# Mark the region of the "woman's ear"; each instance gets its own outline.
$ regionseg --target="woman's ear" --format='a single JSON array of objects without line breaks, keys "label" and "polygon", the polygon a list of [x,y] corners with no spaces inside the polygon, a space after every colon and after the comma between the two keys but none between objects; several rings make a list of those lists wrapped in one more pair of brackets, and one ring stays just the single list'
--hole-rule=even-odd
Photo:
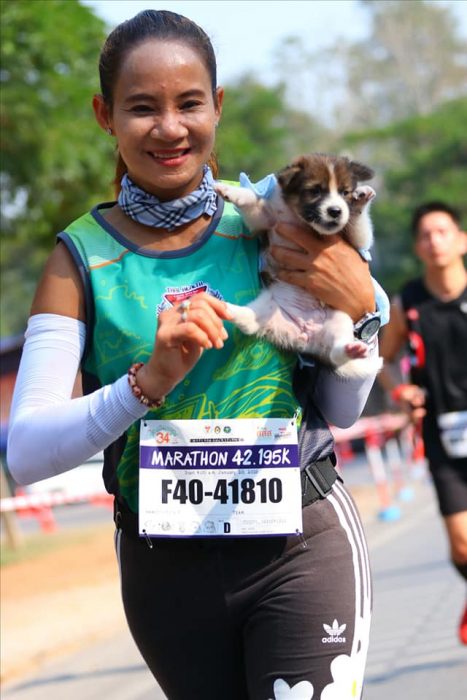
[{"label": "woman's ear", "polygon": [[95,116],[98,123],[107,133],[112,133],[112,129],[110,116],[108,108],[101,94],[95,94],[93,97],[93,103],[92,101]]},{"label": "woman's ear", "polygon": [[460,253],[462,256],[467,254],[467,232],[463,231],[460,231]]},{"label": "woman's ear", "polygon": [[217,89],[216,87],[215,98],[215,109],[218,122],[220,118],[222,113],[222,109],[224,96],[224,90],[222,87],[218,87]]}]

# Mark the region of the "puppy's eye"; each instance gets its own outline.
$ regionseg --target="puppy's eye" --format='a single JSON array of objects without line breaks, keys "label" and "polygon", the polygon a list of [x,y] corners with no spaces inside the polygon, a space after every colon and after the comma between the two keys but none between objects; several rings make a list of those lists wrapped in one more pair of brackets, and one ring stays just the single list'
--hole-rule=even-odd
[{"label": "puppy's eye", "polygon": [[345,197],[345,196],[349,196],[351,194],[351,190],[347,189],[342,189],[341,191],[340,189],[340,194]]},{"label": "puppy's eye", "polygon": [[312,197],[316,197],[320,195],[322,193],[322,189],[320,185],[315,185],[306,189],[306,193],[312,196]]}]

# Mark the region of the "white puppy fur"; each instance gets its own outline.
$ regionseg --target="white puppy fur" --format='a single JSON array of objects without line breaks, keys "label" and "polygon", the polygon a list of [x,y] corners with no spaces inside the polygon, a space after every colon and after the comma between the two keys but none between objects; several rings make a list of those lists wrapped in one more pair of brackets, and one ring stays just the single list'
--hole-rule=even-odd
[{"label": "white puppy fur", "polygon": [[[356,172],[368,180],[373,171],[347,160],[313,154],[299,159],[278,174],[279,183],[268,198],[259,197],[253,189],[216,182],[216,190],[226,200],[232,202],[241,214],[250,230],[258,232],[268,230],[268,242],[296,249],[294,244],[280,236],[274,228],[278,222],[293,223],[308,227],[312,235],[342,234],[354,247],[368,249],[373,241],[372,227],[367,206],[376,194],[370,186],[357,186],[356,173],[352,174],[352,187],[344,192],[339,182],[342,177],[342,162],[350,168],[354,165],[364,169]],[[382,359],[370,352],[367,344],[355,339],[352,319],[344,312],[330,308],[301,288],[275,279],[276,263],[266,249],[264,271],[273,281],[261,291],[258,297],[245,306],[229,304],[234,323],[247,335],[255,334],[282,348],[312,355],[334,368],[337,374],[350,378],[371,376],[381,368]],[[310,171],[316,170],[316,160],[321,167],[321,186],[315,185],[315,193],[319,191],[319,196],[301,195],[300,190],[304,181],[310,185]],[[322,177],[323,159],[327,159],[324,170],[328,174],[326,186]],[[301,162],[305,162],[305,178]]]}]

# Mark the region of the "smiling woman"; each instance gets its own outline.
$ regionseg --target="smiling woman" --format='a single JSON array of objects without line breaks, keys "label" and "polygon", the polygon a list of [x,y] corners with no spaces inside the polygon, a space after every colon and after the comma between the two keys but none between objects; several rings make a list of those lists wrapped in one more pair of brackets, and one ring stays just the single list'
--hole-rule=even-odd
[{"label": "smiling woman", "polygon": [[[359,417],[374,378],[343,380],[322,363],[304,359],[231,327],[227,299],[243,304],[256,297],[260,289],[260,246],[238,213],[214,191],[215,163],[212,153],[223,100],[212,47],[206,33],[192,21],[168,11],[146,11],[117,27],[107,38],[100,60],[101,93],[92,100],[97,120],[106,136],[116,139],[119,156],[116,202],[100,204],[61,231],[35,296],[16,387],[10,425],[8,462],[16,481],[26,483],[67,471],[104,449],[104,483],[115,499],[116,544],[125,612],[132,635],[147,664],[170,700],[262,700],[289,697],[305,700],[330,692],[345,666],[339,700],[360,697],[369,632],[371,588],[367,550],[357,510],[337,476],[329,423],[345,425]],[[357,319],[375,307],[369,267],[346,242],[326,250],[320,243],[304,252],[298,269],[288,263],[287,269],[301,287]],[[78,368],[83,372],[84,397],[71,398]],[[346,631],[323,645],[323,625]],[[302,232],[289,224],[288,237]]]},{"label": "smiling woman", "polygon": [[[163,201],[183,197],[199,184],[200,167],[208,160],[214,145],[214,127],[220,118],[223,94],[220,88],[213,89],[206,65],[198,61],[196,52],[188,45],[171,41],[170,44],[148,40],[135,47],[121,64],[112,95],[99,95],[94,98],[94,107],[98,121],[103,128],[110,128],[118,140],[120,154],[125,164],[130,178],[137,172],[140,186]],[[113,59],[107,56],[107,66]]]}]

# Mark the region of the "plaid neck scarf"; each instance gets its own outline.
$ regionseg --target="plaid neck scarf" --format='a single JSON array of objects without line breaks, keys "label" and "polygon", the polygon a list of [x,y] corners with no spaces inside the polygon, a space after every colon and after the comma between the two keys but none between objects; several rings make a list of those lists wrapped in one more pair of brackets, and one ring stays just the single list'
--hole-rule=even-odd
[{"label": "plaid neck scarf", "polygon": [[162,228],[172,231],[176,228],[196,219],[204,214],[213,215],[217,208],[217,196],[213,186],[214,180],[210,168],[205,164],[203,179],[199,187],[188,195],[179,199],[170,201],[161,201],[155,196],[140,189],[125,173],[121,182],[121,189],[118,199],[118,203],[124,213],[137,222],[151,227]]}]

